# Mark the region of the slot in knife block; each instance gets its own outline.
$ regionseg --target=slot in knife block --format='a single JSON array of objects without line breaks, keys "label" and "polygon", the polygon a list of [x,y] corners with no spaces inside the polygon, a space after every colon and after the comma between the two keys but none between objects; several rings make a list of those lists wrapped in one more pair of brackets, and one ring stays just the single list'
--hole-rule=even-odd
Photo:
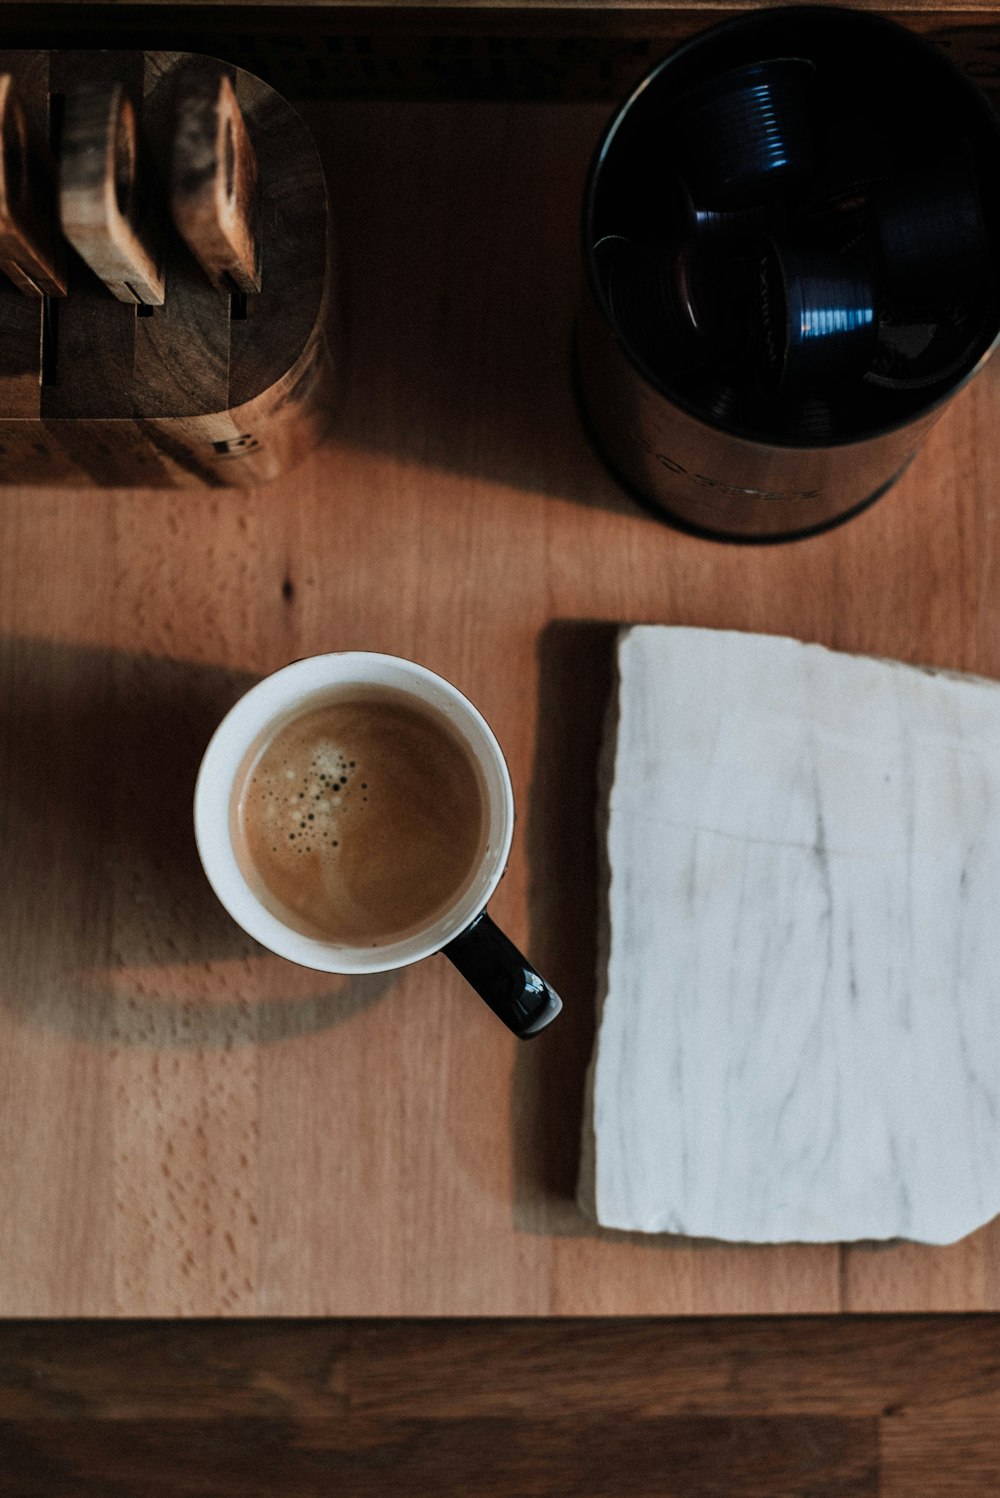
[{"label": "slot in knife block", "polygon": [[[63,97],[75,80],[100,78],[124,83],[138,107],[166,227],[166,296],[163,306],[139,307],[116,300],[75,252],[67,252],[69,294],[57,300],[26,296],[0,276],[0,484],[160,487],[245,487],[276,478],[315,446],[329,427],[337,384],[327,336],[330,289],[329,211],[321,162],[308,129],[287,101],[259,78],[215,59],[178,52],[51,51],[0,51],[0,71],[12,74],[24,109],[35,129],[58,142]],[[216,290],[167,218],[177,86],[197,72],[230,77],[258,162],[262,254],[261,291],[253,296]]]}]

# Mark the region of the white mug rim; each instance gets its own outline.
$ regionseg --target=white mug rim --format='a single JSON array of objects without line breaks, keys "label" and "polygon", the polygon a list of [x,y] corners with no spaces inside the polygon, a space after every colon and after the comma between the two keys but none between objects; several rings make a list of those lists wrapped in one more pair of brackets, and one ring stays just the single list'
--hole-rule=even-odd
[{"label": "white mug rim", "polygon": [[[407,967],[442,949],[481,915],[506,870],[514,829],[514,799],[509,769],[496,735],[478,708],[448,679],[408,658],[380,652],[343,651],[303,657],[267,675],[247,690],[223,716],[204,751],[193,796],[195,841],[206,877],[224,908],[243,930],[275,954],[310,969],[348,975],[384,972]],[[393,685],[405,691],[409,680],[446,702],[457,727],[472,730],[462,734],[494,789],[487,808],[492,821],[499,816],[497,837],[491,837],[478,877],[464,893],[447,917],[437,920],[426,933],[371,948],[342,945],[304,935],[286,924],[264,905],[245,877],[232,842],[230,810],[234,781],[252,745],[271,725],[328,687],[379,685],[379,672],[395,673]],[[413,695],[427,701],[426,692]]]}]

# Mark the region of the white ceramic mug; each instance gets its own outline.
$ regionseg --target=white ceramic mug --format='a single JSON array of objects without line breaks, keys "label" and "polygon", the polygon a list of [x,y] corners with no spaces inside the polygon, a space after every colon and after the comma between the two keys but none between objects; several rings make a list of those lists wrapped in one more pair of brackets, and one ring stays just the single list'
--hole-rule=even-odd
[{"label": "white ceramic mug", "polygon": [[[206,749],[197,780],[194,805],[195,837],[203,866],[214,891],[236,923],[274,953],[309,968],[345,974],[374,973],[405,967],[439,951],[446,954],[504,1023],[522,1038],[537,1034],[561,1011],[561,1000],[490,918],[485,907],[504,874],[513,836],[514,800],[509,771],[495,735],[473,704],[449,682],[424,667],[402,658],[367,652],[344,652],[301,659],[275,672],[251,688],[224,717]],[[372,948],[312,938],[288,926],[267,908],[244,876],[233,842],[233,802],[237,781],[251,747],[280,722],[332,691],[352,686],[383,687],[408,694],[442,714],[478,763],[487,801],[488,835],[478,871],[454,905],[422,932]]]}]

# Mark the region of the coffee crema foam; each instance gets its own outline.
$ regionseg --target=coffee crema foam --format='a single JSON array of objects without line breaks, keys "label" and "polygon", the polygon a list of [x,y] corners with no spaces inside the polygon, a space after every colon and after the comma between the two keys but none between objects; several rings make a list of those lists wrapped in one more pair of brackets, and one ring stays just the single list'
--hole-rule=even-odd
[{"label": "coffee crema foam", "polygon": [[479,769],[470,751],[442,715],[404,692],[373,688],[308,708],[278,727],[271,738],[253,750],[237,790],[234,843],[245,875],[274,915],[303,934],[351,945],[380,945],[405,938],[433,925],[464,893],[481,862],[487,842],[486,799]]}]

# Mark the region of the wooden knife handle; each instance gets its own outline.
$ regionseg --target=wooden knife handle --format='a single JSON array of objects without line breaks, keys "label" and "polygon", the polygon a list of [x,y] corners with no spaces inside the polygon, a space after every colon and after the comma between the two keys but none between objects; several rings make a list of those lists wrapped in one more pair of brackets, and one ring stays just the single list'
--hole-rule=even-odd
[{"label": "wooden knife handle", "polygon": [[174,224],[214,286],[221,291],[255,293],[261,286],[260,212],[256,156],[230,79],[225,75],[190,74],[179,81],[172,167],[171,207]]},{"label": "wooden knife handle", "polygon": [[54,165],[46,142],[31,128],[10,74],[0,75],[0,267],[23,293],[34,297],[66,295],[67,287],[63,248],[55,222]]},{"label": "wooden knife handle", "polygon": [[156,194],[133,100],[120,83],[82,82],[67,92],[60,155],[59,208],[64,235],[114,296],[124,302],[161,306],[165,296],[163,245],[157,218]]}]

